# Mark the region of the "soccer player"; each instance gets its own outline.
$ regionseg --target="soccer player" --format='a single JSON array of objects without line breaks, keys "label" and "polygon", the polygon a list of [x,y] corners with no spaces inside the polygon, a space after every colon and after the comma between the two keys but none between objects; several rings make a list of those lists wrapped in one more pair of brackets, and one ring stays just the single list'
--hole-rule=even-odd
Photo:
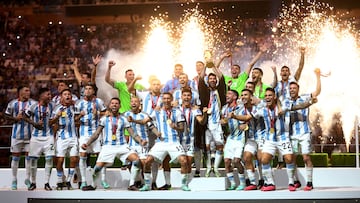
[{"label": "soccer player", "polygon": [[[143,146],[138,143],[131,137],[129,141],[129,145],[132,150],[136,151],[139,157],[143,167],[144,165],[145,167],[145,161],[147,156],[150,149],[149,144],[149,139],[148,134],[150,131],[154,134],[159,134],[159,133],[152,122],[152,121],[149,115],[141,110],[141,106],[140,99],[137,97],[132,97],[131,100],[131,110],[124,113],[124,115],[127,119],[129,123],[130,123],[135,134],[140,135],[141,139],[147,142],[148,143],[144,146]],[[140,183],[142,178],[139,178],[138,178],[136,183]],[[135,184],[137,186],[142,184]],[[140,177],[140,173],[139,176]]]},{"label": "soccer player", "polygon": [[[135,91],[129,91],[130,89],[130,84],[134,81],[135,77],[135,75],[132,69],[125,70],[125,74],[126,82],[115,81],[111,79],[111,68],[117,64],[113,61],[109,61],[108,66],[108,68],[105,75],[105,81],[114,88],[117,89],[120,101],[121,101],[120,113],[123,113],[131,109],[130,104],[130,102],[131,94],[135,94]],[[139,90],[143,90],[145,89],[142,85],[138,84],[134,84],[133,88]]]},{"label": "soccer player", "polygon": [[[230,182],[230,186],[226,190],[244,190],[245,186],[244,168],[241,162],[244,147],[245,143],[245,131],[248,129],[240,129],[240,125],[243,123],[233,117],[233,114],[246,114],[246,110],[237,105],[238,93],[236,90],[228,90],[226,97],[226,104],[222,107],[221,116],[221,125],[227,125],[229,130],[229,135],[227,136],[226,143],[224,147],[224,157],[226,176]],[[233,170],[234,167],[236,167],[238,171],[238,176],[240,181],[240,185],[236,186]]]},{"label": "soccer player", "polygon": [[[58,81],[58,85],[57,90],[58,94],[52,98],[52,103],[53,101],[56,105],[60,104],[61,96],[61,92],[66,89],[69,89],[69,85],[64,81]],[[74,94],[72,94],[72,98],[73,104],[78,100],[78,97]]]},{"label": "soccer player", "polygon": [[175,64],[174,69],[173,75],[172,79],[167,81],[164,86],[161,92],[168,92],[173,93],[177,88],[178,90],[180,86],[179,81],[179,75],[184,72],[182,64]]},{"label": "soccer player", "polygon": [[[79,140],[79,146],[87,142],[92,135],[96,130],[99,124],[100,117],[104,114],[107,109],[102,99],[95,97],[95,90],[96,86],[92,83],[84,84],[85,91],[84,92],[84,97],[76,103],[75,108],[76,111],[75,114],[80,115]],[[101,146],[100,139],[98,139],[85,149],[79,148],[80,155],[80,159],[79,164],[81,176],[81,184],[80,189],[87,185],[86,178],[87,158],[87,154],[92,153],[97,154],[101,151]],[[104,188],[107,189],[111,186],[105,181],[105,167],[102,172],[102,179],[101,183]]]},{"label": "soccer player", "polygon": [[[302,154],[303,160],[305,164],[306,174],[306,179],[307,183],[303,190],[308,191],[313,190],[313,182],[312,184],[313,176],[313,166],[310,155],[311,151],[311,132],[309,118],[309,108],[305,108],[298,110],[290,112],[290,122],[291,130],[290,137],[295,155],[294,160],[295,162],[297,154]],[[290,99],[283,102],[288,102],[292,105],[297,105],[305,101],[309,101],[316,97],[320,94],[321,90],[320,71],[315,71],[317,83],[315,91],[309,94],[299,95],[299,85],[295,82],[290,82],[289,86],[290,90]],[[300,185],[294,185],[297,187],[301,187],[301,183]],[[298,181],[299,180],[295,175],[295,179]]]},{"label": "soccer player", "polygon": [[43,153],[45,156],[45,181],[44,189],[49,191],[53,189],[49,186],[49,181],[53,164],[53,158],[55,154],[54,135],[53,131],[52,126],[55,123],[59,116],[54,114],[53,113],[55,109],[55,104],[51,102],[51,94],[50,89],[46,88],[41,88],[39,91],[39,101],[33,104],[27,109],[25,113],[26,117],[24,119],[28,122],[32,124],[34,128],[31,135],[29,150],[29,156],[31,160],[31,184],[28,190],[36,190],[36,183],[37,165],[38,159]]},{"label": "soccer player", "polygon": [[[174,102],[176,102],[180,107],[182,103],[182,99],[181,97],[182,93],[182,89],[185,88],[190,88],[189,84],[188,75],[185,73],[181,73],[179,76],[179,80],[180,88],[175,90],[173,93]],[[191,89],[192,95],[192,97],[191,104],[194,105],[200,106],[200,101],[198,92],[195,90]]]},{"label": "soccer player", "polygon": [[95,190],[98,177],[98,173],[101,171],[104,166],[113,164],[116,156],[123,162],[121,163],[132,162],[130,183],[129,184],[129,190],[137,190],[136,186],[134,185],[135,179],[138,176],[139,170],[141,167],[141,163],[138,156],[136,152],[130,149],[126,141],[125,137],[124,130],[127,129],[131,136],[139,143],[143,146],[145,146],[147,142],[141,139],[141,137],[135,134],[130,124],[125,117],[119,114],[120,104],[120,100],[117,98],[111,98],[109,106],[109,115],[106,115],[101,118],[99,126],[94,133],[87,142],[81,146],[85,150],[96,140],[97,140],[101,133],[103,138],[103,145],[96,163],[93,174],[93,184],[82,188],[85,190]]},{"label": "soccer player", "polygon": [[29,148],[29,143],[31,135],[32,128],[31,124],[27,122],[23,119],[26,109],[36,102],[30,98],[30,90],[29,86],[21,85],[17,88],[18,98],[11,101],[8,103],[5,113],[5,118],[14,122],[12,126],[11,141],[11,146],[10,150],[12,154],[11,168],[12,170],[12,181],[11,190],[17,190],[17,175],[20,157],[22,153],[25,153],[25,164],[26,172],[25,185],[29,188],[31,183],[30,180],[30,157],[28,156]]},{"label": "soccer player", "polygon": [[[261,45],[260,50],[257,54],[252,60],[243,72],[241,72],[241,70],[240,66],[236,64],[232,65],[230,71],[231,75],[230,76],[224,75],[226,85],[228,86],[228,89],[232,89],[237,91],[239,94],[244,87],[245,89],[245,84],[253,67],[257,61],[258,61],[262,54],[266,51],[266,47]],[[228,58],[232,56],[232,52],[227,52],[223,54],[222,54],[218,63],[216,67],[219,68],[222,61],[226,58]]]},{"label": "soccer player", "polygon": [[[75,168],[79,159],[79,150],[78,141],[76,133],[75,122],[75,108],[73,104],[71,91],[68,89],[64,89],[60,94],[61,96],[59,105],[57,105],[53,113],[56,115],[56,122],[55,129],[57,129],[56,136],[57,137],[55,145],[56,153],[56,165],[58,181],[57,182],[57,190],[62,190],[64,186],[69,190],[73,189],[70,182],[75,172]],[[66,155],[70,155],[70,161],[68,175],[65,183],[63,183],[63,175],[64,177],[63,165]]]},{"label": "soccer player", "polygon": [[[191,191],[187,184],[188,180],[187,169],[187,160],[185,152],[179,140],[179,133],[184,131],[184,124],[185,120],[180,110],[171,106],[171,102],[173,101],[172,94],[168,92],[163,93],[163,107],[159,110],[153,111],[151,117],[155,118],[158,128],[161,133],[156,142],[149,152],[146,162],[144,174],[145,185],[139,191],[146,191],[150,190],[151,176],[150,172],[151,170],[151,164],[155,161],[161,163],[168,154],[171,158],[171,162],[177,161],[181,164],[182,186],[182,190],[187,191]],[[166,188],[171,188],[170,179],[165,177],[165,184]]]},{"label": "soccer player", "polygon": [[191,172],[191,168],[192,158],[193,158],[196,151],[195,152],[195,147],[194,143],[196,134],[195,133],[195,123],[197,122],[200,124],[205,124],[205,123],[207,116],[207,108],[204,108],[202,113],[198,106],[193,105],[192,102],[193,101],[192,96],[192,90],[188,87],[184,87],[181,91],[181,96],[182,104],[180,107],[185,119],[185,130],[184,132],[180,134],[180,142],[182,145],[185,151],[187,158],[187,176],[190,176]]},{"label": "soccer player", "polygon": [[[205,80],[205,74],[206,68],[204,68],[199,81],[199,92],[202,108],[207,107],[208,111],[207,112],[208,116],[207,123],[207,127],[205,135],[205,142],[207,158],[207,168],[205,176],[209,178],[211,170],[211,159],[210,144],[212,140],[215,140],[216,150],[214,165],[214,172],[216,177],[220,177],[220,172],[219,174],[218,168],[222,160],[223,154],[223,150],[224,140],[222,127],[220,123],[220,111],[223,104],[225,104],[226,85],[225,84],[223,75],[218,68],[213,67],[213,73],[208,74],[208,86],[206,85]],[[219,77],[219,83],[217,82]]]},{"label": "soccer player", "polygon": [[306,48],[302,47],[300,49],[301,58],[300,59],[299,66],[296,71],[294,76],[289,76],[291,75],[290,68],[287,66],[283,66],[280,71],[281,80],[277,82],[277,84],[275,88],[274,87],[277,97],[281,100],[283,100],[287,98],[290,98],[290,93],[289,88],[290,82],[295,82],[299,81],[304,65],[305,57],[305,49]]}]

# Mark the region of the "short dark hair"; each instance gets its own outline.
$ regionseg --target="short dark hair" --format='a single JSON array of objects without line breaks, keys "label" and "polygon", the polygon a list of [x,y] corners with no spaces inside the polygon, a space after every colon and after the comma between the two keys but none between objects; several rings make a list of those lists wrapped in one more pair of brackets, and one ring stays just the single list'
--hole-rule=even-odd
[{"label": "short dark hair", "polygon": [[125,75],[129,72],[133,72],[133,70],[132,69],[128,69],[125,71]]},{"label": "short dark hair", "polygon": [[291,69],[287,66],[285,65],[281,67],[281,70],[285,68],[289,69],[289,70]]},{"label": "short dark hair", "polygon": [[25,84],[20,84],[17,88],[17,92],[19,93],[23,88],[29,87],[29,85]]},{"label": "short dark hair", "polygon": [[290,85],[294,84],[299,88],[300,87],[298,83],[295,81],[293,81],[288,84]]},{"label": "short dark hair", "polygon": [[270,91],[274,93],[275,95],[275,90],[273,88],[270,87],[266,88],[265,92],[266,91]]},{"label": "short dark hair", "polygon": [[67,91],[71,93],[72,93],[70,89],[66,88],[67,89],[63,89],[60,93],[61,96],[63,93],[63,92]]},{"label": "short dark hair", "polygon": [[253,68],[253,70],[258,70],[261,74],[262,76],[263,74],[263,70],[259,68]]},{"label": "short dark hair", "polygon": [[241,92],[247,91],[250,92],[251,95],[253,95],[253,93],[250,89],[244,88]]},{"label": "short dark hair", "polygon": [[166,95],[170,95],[171,99],[173,99],[173,95],[169,92],[165,92],[161,94]]},{"label": "short dark hair", "polygon": [[240,71],[241,69],[240,65],[236,64],[233,64],[233,66],[239,68]]},{"label": "short dark hair", "polygon": [[45,92],[47,92],[51,90],[47,87],[42,87],[44,88],[40,88],[38,92],[39,95],[41,95]]},{"label": "short dark hair", "polygon": [[213,76],[217,78],[216,74],[212,73],[209,73],[208,75],[208,79],[210,76]]},{"label": "short dark hair", "polygon": [[183,87],[181,90],[181,94],[185,93],[186,92],[190,92],[188,93],[192,94],[191,88],[189,87]]},{"label": "short dark hair", "polygon": [[118,97],[114,97],[110,99],[110,103],[112,100],[116,100],[120,103],[118,104],[121,104],[121,102],[119,98]]},{"label": "short dark hair", "polygon": [[232,92],[235,94],[236,98],[236,100],[239,96],[239,93],[235,90],[233,89],[231,89],[227,91]]}]

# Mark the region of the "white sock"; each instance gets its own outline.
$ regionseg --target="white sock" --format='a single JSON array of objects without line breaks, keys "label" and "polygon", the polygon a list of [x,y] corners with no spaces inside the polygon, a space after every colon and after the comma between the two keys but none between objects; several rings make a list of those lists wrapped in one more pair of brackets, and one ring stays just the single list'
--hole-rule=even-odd
[{"label": "white sock", "polygon": [[267,165],[262,165],[262,170],[264,178],[265,183],[268,184],[273,184],[274,186],[274,182],[272,173],[272,169],[270,165],[271,164],[265,164]]},{"label": "white sock", "polygon": [[80,157],[79,163],[79,167],[81,176],[81,182],[86,182],[86,170],[87,166],[86,161],[87,161],[87,157]]},{"label": "white sock", "polygon": [[26,179],[30,179],[30,174],[31,160],[29,156],[26,156],[25,159],[25,165],[26,173],[25,171],[26,175]]},{"label": "white sock", "polygon": [[207,151],[207,161],[206,162],[207,170],[210,170],[211,168],[211,152],[209,151]]},{"label": "white sock", "polygon": [[75,168],[69,168],[68,173],[67,182],[70,182],[75,172]]},{"label": "white sock", "polygon": [[313,180],[313,167],[309,167],[305,166],[306,174],[307,182],[312,182]]},{"label": "white sock", "polygon": [[32,183],[36,183],[37,167],[37,160],[38,162],[37,158],[32,158],[31,161],[31,167],[30,165],[31,171],[30,169],[31,173],[31,181]]},{"label": "white sock", "polygon": [[19,164],[20,157],[13,156],[12,159],[11,163],[12,175],[13,176],[12,179],[14,181],[18,180],[17,179],[17,175]]},{"label": "white sock", "polygon": [[227,173],[226,174],[228,179],[231,185],[231,186],[235,186],[236,185],[234,177],[233,172],[229,172]]},{"label": "white sock", "polygon": [[151,180],[152,182],[151,177],[151,173],[144,173],[144,180],[145,184],[151,188]]},{"label": "white sock", "polygon": [[223,156],[223,152],[221,151],[220,151],[217,150],[215,155],[214,168],[215,171],[218,171],[218,169],[222,160]]},{"label": "white sock", "polygon": [[246,175],[238,173],[239,181],[241,186],[245,186],[246,185],[245,176]]},{"label": "white sock", "polygon": [[46,157],[45,160],[45,183],[49,183],[51,175],[51,173],[53,165],[53,158],[51,155],[50,157]]},{"label": "white sock", "polygon": [[249,179],[250,183],[250,184],[255,185],[256,185],[256,183],[255,172],[254,172],[250,169],[245,170],[247,171],[247,175]]},{"label": "white sock", "polygon": [[107,182],[106,181],[106,167],[103,167],[100,172],[101,174],[101,181]]},{"label": "white sock", "polygon": [[295,166],[292,162],[291,164],[286,164],[287,173],[289,181],[289,184],[294,184],[294,170]]}]

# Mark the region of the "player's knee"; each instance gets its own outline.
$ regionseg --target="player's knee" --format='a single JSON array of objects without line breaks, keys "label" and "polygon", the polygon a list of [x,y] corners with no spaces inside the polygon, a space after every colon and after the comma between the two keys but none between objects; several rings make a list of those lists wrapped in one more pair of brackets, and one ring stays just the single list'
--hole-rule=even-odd
[{"label": "player's knee", "polygon": [[141,161],[138,159],[134,161],[133,160],[132,165],[137,167],[141,167]]}]

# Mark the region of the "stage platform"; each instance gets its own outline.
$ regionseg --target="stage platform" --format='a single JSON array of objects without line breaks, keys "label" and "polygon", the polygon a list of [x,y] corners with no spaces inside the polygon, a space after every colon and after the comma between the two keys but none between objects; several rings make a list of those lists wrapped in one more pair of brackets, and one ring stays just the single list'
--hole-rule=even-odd
[{"label": "stage platform", "polygon": [[[169,191],[151,191],[145,192],[131,191],[125,190],[128,184],[129,172],[118,169],[108,169],[107,173],[109,182],[112,187],[109,191],[99,188],[95,191],[82,191],[78,189],[59,191],[45,191],[43,188],[43,170],[39,169],[37,187],[36,191],[27,191],[23,182],[24,172],[21,168],[18,175],[19,189],[16,191],[10,190],[11,177],[11,173],[10,169],[0,169],[0,203],[27,203],[25,202],[34,203],[70,203],[74,202],[92,203],[96,202],[107,203],[113,203],[117,202],[126,203],[200,203],[211,203],[224,202],[228,203],[239,202],[285,202],[298,203],[307,202],[311,203],[326,202],[360,202],[360,169],[350,168],[314,168],[314,185],[315,189],[312,191],[303,191],[301,188],[294,192],[289,192],[287,188],[287,177],[285,169],[278,170],[274,169],[277,190],[272,192],[252,191],[225,191],[225,188],[228,183],[224,177],[218,178],[193,178],[190,187],[193,191],[185,192],[180,189],[180,174],[178,169],[172,169],[171,178],[173,188]],[[162,171],[159,171],[157,184],[160,186],[164,183]],[[55,169],[53,171],[51,181],[51,185],[55,186],[56,180]],[[304,184],[304,168],[300,168],[299,171],[302,183]]]}]

